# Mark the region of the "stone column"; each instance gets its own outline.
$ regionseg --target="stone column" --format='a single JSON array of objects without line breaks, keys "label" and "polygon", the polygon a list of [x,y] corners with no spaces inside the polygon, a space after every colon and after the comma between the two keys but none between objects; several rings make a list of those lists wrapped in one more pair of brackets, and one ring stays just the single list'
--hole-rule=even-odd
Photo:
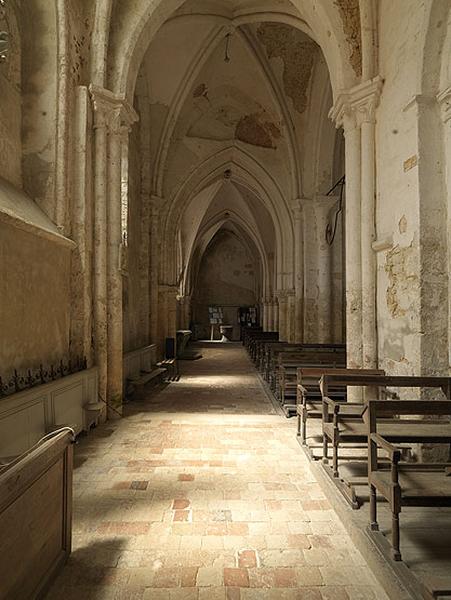
[{"label": "stone column", "polygon": [[287,296],[285,290],[280,290],[277,292],[278,302],[278,315],[279,337],[279,341],[288,341],[287,334],[287,323],[286,319],[287,315]]},{"label": "stone column", "polygon": [[107,330],[108,365],[107,397],[108,405],[108,418],[116,418],[122,414],[122,403],[123,381],[122,371],[123,355],[123,320],[122,297],[122,263],[125,250],[122,238],[122,158],[123,149],[128,152],[128,136],[133,122],[138,119],[134,109],[122,100],[119,105],[112,112],[109,127],[109,140],[108,183],[109,187],[108,202],[108,257],[107,286],[108,294],[107,313],[108,317]]},{"label": "stone column", "polygon": [[270,326],[270,318],[271,306],[269,301],[267,298],[263,298],[262,300],[263,314],[263,330],[266,331],[271,331]]},{"label": "stone column", "polygon": [[167,294],[168,298],[167,302],[168,312],[168,337],[172,337],[176,340],[177,322],[177,300],[178,290],[177,286],[173,285],[169,285],[167,289]]},{"label": "stone column", "polygon": [[100,400],[105,403],[105,408],[102,412],[102,418],[106,419],[107,393],[107,125],[110,106],[108,101],[97,88],[90,88],[94,112],[94,180],[93,184],[94,192],[94,211],[93,278],[94,350],[96,364],[98,368],[98,392]]},{"label": "stone column", "polygon": [[317,230],[317,254],[318,286],[319,291],[318,302],[318,343],[331,343],[333,339],[332,324],[332,273],[331,246],[327,243],[326,234],[326,228],[330,220],[330,214],[332,207],[337,203],[337,198],[333,196],[323,196],[317,195],[315,198],[314,207]]},{"label": "stone column", "polygon": [[93,222],[92,207],[93,203],[92,192],[92,175],[91,171],[93,158],[91,143],[92,120],[90,95],[86,86],[78,86],[75,90],[74,138],[73,145],[74,173],[72,191],[71,214],[71,236],[76,245],[72,255],[71,267],[73,288],[78,290],[76,297],[72,297],[71,308],[71,341],[70,346],[71,356],[73,360],[78,356],[86,356],[88,367],[92,367],[94,361],[92,343],[93,334],[92,325],[93,298],[92,283],[92,254]]},{"label": "stone column", "polygon": [[160,208],[164,200],[157,196],[152,196],[150,210],[150,241],[149,245],[150,249],[149,268],[149,319],[150,339],[151,343],[157,343],[159,338],[159,284],[158,280],[159,276],[159,220]]},{"label": "stone column", "polygon": [[447,207],[448,218],[447,229],[448,265],[448,347],[449,349],[448,354],[449,364],[451,364],[451,85],[438,95],[437,99],[441,108],[441,113],[444,126],[444,156],[446,168]]},{"label": "stone column", "polygon": [[296,335],[295,334],[296,303],[295,290],[291,289],[292,290],[287,290],[286,297],[286,338],[289,343],[294,343]]},{"label": "stone column", "polygon": [[274,324],[273,305],[273,301],[271,297],[268,299],[267,308],[267,321],[268,331],[272,332],[273,330],[274,332]]},{"label": "stone column", "polygon": [[[273,331],[278,332],[280,333],[279,326],[279,311],[278,300],[276,296],[275,298],[274,296],[272,305],[273,313]],[[280,335],[279,338],[280,340]]]},{"label": "stone column", "polygon": [[377,275],[376,257],[372,247],[376,237],[375,222],[375,203],[376,191],[375,168],[375,111],[379,100],[382,82],[379,77],[370,81],[366,87],[364,98],[357,100],[358,118],[361,124],[361,233],[362,275],[362,356],[363,360],[362,367],[370,369],[377,368],[378,362],[377,339],[376,279]]},{"label": "stone column", "polygon": [[346,202],[345,218],[346,228],[345,246],[346,250],[346,329],[347,363],[349,368],[361,368],[363,360],[362,355],[362,277],[361,254],[361,133],[356,117],[355,110],[351,103],[351,97],[349,93],[343,93],[338,98],[330,114],[338,126],[343,126],[345,137]]},{"label": "stone column", "polygon": [[121,98],[106,89],[91,85],[90,90],[94,111],[94,307],[94,338],[96,362],[99,370],[99,397],[108,406],[107,414],[108,418],[117,418],[122,413],[122,357],[123,351],[122,328],[122,277],[121,270],[122,248],[121,209],[121,165],[123,144],[128,142],[128,132],[132,122],[138,119],[132,107]]},{"label": "stone column", "polygon": [[294,343],[302,343],[304,339],[304,249],[303,228],[302,199],[297,199],[293,204],[294,226],[295,260],[295,288]]}]

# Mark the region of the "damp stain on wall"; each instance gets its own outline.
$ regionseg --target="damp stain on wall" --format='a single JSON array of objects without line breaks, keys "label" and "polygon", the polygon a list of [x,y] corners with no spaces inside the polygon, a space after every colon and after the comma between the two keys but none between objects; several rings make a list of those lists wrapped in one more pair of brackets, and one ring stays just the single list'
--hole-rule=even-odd
[{"label": "damp stain on wall", "polygon": [[344,34],[350,50],[349,60],[352,67],[357,76],[361,77],[362,71],[361,42],[360,9],[359,6],[359,0],[335,0],[335,4],[338,8],[343,25]]},{"label": "damp stain on wall", "polygon": [[295,109],[300,113],[304,112],[308,105],[308,89],[313,67],[319,51],[317,44],[311,40],[300,31],[284,24],[272,23],[264,23],[257,28],[257,37],[264,46],[268,58],[280,58],[283,62],[283,84],[285,93],[292,101]]}]

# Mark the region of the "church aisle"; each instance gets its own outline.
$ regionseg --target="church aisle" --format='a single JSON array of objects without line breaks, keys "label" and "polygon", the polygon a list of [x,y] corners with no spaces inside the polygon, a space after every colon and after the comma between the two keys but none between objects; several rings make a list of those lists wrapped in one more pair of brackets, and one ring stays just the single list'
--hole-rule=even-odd
[{"label": "church aisle", "polygon": [[75,452],[73,554],[48,594],[49,599],[206,600],[295,600],[383,600],[387,598],[351,541],[312,474],[308,462],[295,440],[295,422],[279,416],[265,394],[241,345],[212,345],[203,348],[203,360],[182,363],[182,380],[129,405],[126,418],[105,424],[79,443]]}]

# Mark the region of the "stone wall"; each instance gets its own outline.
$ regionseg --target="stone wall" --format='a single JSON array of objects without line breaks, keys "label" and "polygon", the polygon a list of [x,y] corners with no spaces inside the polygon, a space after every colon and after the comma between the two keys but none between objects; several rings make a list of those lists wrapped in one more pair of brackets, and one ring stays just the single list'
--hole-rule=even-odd
[{"label": "stone wall", "polygon": [[68,357],[70,318],[69,310],[70,302],[70,248],[63,247],[56,243],[0,222],[0,373],[4,376],[11,373],[14,368],[20,370],[58,363],[61,358]]},{"label": "stone wall", "polygon": [[224,317],[223,322],[235,326],[234,333],[235,338],[239,337],[239,329],[237,325],[237,309],[241,306],[254,306],[257,301],[255,295],[255,260],[241,241],[234,234],[227,231],[221,231],[213,238],[202,259],[200,266],[194,300],[194,319],[198,327],[198,335],[202,338],[210,338],[210,328],[208,316],[208,307],[217,305],[223,308]]},{"label": "stone wall", "polygon": [[22,116],[21,105],[21,42],[18,29],[17,14],[13,4],[7,3],[4,7],[0,7],[0,30],[8,35],[6,58],[0,61],[0,88],[1,92],[0,111],[0,176],[18,186],[21,186],[21,154],[22,150],[21,139],[21,120]]},{"label": "stone wall", "polygon": [[[430,95],[423,93],[422,69],[429,49],[423,47],[430,3],[420,6],[414,2],[395,3],[382,0],[379,13],[380,74],[385,81],[376,120],[377,197],[377,290],[379,359],[381,367],[392,373],[436,374],[448,372],[447,290],[446,257],[446,191],[440,181],[443,176],[441,135],[442,129],[435,97],[439,90],[432,90]],[[438,39],[443,23],[438,19],[431,24]],[[436,55],[434,68],[440,69],[440,55]],[[402,31],[399,30],[399,23],[403,23]],[[431,70],[426,76],[434,77]]]}]

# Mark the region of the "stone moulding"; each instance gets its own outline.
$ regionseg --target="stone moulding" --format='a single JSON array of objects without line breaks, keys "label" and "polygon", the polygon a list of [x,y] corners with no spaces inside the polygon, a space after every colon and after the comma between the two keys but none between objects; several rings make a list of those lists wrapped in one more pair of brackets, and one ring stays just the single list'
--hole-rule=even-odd
[{"label": "stone moulding", "polygon": [[76,243],[60,233],[56,225],[51,220],[39,207],[34,201],[21,190],[18,189],[4,179],[0,179],[0,221],[9,225],[67,247],[71,249],[76,247]]},{"label": "stone moulding", "polygon": [[30,389],[10,395],[0,400],[0,457],[8,457],[21,454],[27,450],[49,431],[63,425],[71,426],[76,432],[87,431],[93,422],[97,419],[100,412],[98,404],[98,369],[94,367]]}]

